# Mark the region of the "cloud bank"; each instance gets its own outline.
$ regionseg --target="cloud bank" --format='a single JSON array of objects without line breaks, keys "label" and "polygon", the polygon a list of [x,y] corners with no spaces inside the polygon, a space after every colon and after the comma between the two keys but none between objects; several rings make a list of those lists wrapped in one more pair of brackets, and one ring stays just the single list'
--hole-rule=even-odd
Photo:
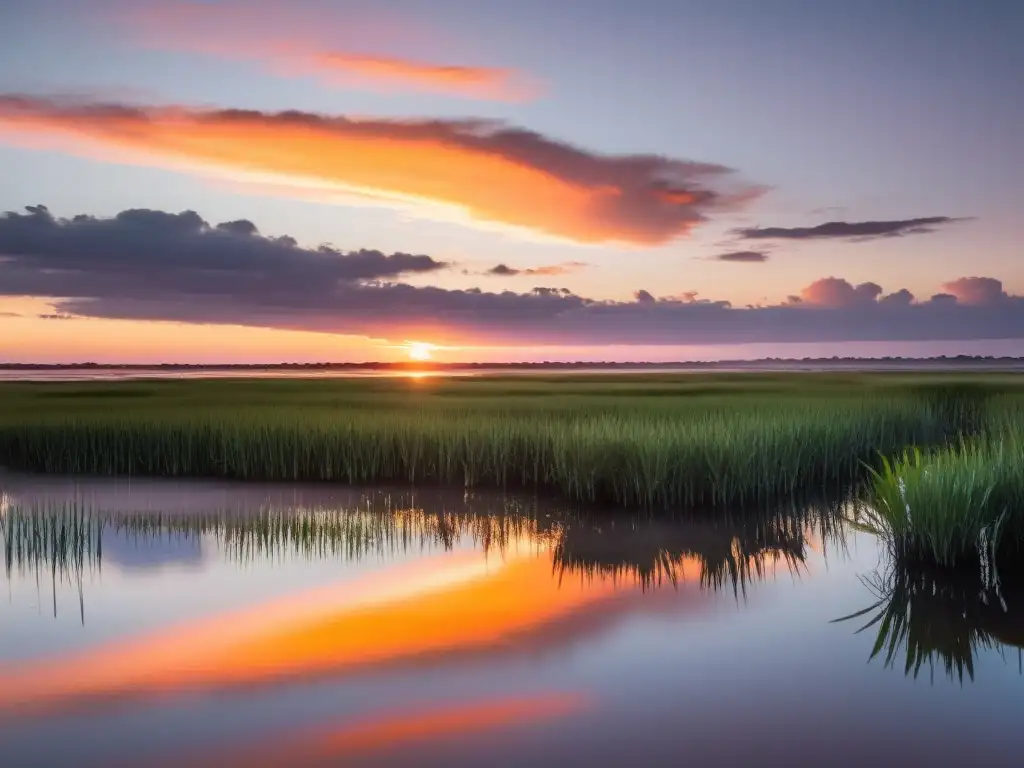
[{"label": "cloud bank", "polygon": [[241,174],[263,174],[329,190],[353,192],[395,205],[418,205],[423,214],[437,216],[439,206],[481,223],[496,224],[581,243],[661,244],[686,235],[715,212],[732,210],[758,196],[763,189],[735,183],[732,171],[724,166],[650,155],[607,155],[587,151],[521,128],[486,120],[410,120],[334,117],[302,112],[265,113],[260,111],[131,106],[0,95],[0,129],[16,130],[28,141],[50,140],[71,151],[83,151],[83,141],[131,161],[179,168],[196,166]]},{"label": "cloud bank", "polygon": [[774,239],[797,240],[832,239],[846,239],[867,240],[885,237],[895,237],[914,234],[923,234],[933,232],[937,228],[960,220],[945,216],[927,217],[901,220],[853,222],[836,221],[824,223],[813,227],[786,228],[782,227],[764,227],[742,228],[733,230],[734,234],[746,239]]},{"label": "cloud bank", "polygon": [[602,301],[579,296],[564,288],[539,287],[527,293],[418,287],[396,281],[403,274],[436,272],[445,265],[427,256],[299,247],[291,237],[267,238],[248,220],[212,226],[196,214],[131,209],[109,219],[83,216],[60,220],[41,206],[0,216],[0,296],[33,296],[51,299],[55,315],[249,326],[467,344],[558,345],[666,345],[848,341],[921,341],[1024,338],[1024,298],[1011,295],[992,277],[966,277],[944,284],[942,293],[920,302],[903,288],[888,293],[872,281],[856,285],[837,277],[822,278],[779,305],[738,309],[725,301],[699,299],[694,292],[667,298],[641,288],[630,301]]},{"label": "cloud bank", "polygon": [[449,266],[426,255],[395,253],[387,255],[377,250],[341,251],[326,245],[313,249],[299,247],[292,237],[263,237],[253,223],[243,219],[212,226],[192,210],[176,214],[144,209],[126,210],[109,219],[80,215],[68,220],[55,218],[45,206],[29,206],[24,213],[9,212],[0,216],[0,291],[5,295],[42,295],[51,296],[128,295],[149,291],[183,295],[231,297],[254,292],[272,303],[276,297],[297,296],[304,292],[318,292],[342,282],[390,279],[407,274],[436,272]]}]

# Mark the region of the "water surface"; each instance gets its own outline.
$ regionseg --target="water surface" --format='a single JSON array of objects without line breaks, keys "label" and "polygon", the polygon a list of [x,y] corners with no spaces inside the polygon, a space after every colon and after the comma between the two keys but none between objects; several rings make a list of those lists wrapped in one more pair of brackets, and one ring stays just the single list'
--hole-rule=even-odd
[{"label": "water surface", "polygon": [[1024,645],[1024,614],[1010,583],[994,595],[893,567],[875,540],[842,525],[842,505],[821,503],[734,514],[651,516],[594,510],[522,497],[443,491],[156,481],[80,481],[0,473],[0,514],[7,597],[0,605],[0,747],[4,765],[750,765],[1018,765],[1024,738],[1018,725],[1024,694],[1019,646]]}]

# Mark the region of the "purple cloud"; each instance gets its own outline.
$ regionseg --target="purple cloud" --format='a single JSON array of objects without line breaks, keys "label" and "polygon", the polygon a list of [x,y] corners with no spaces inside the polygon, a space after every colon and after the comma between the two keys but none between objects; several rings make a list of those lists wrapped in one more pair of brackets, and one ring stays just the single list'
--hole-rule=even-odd
[{"label": "purple cloud", "polygon": [[0,296],[33,296],[52,300],[55,315],[238,325],[403,339],[424,337],[424,328],[462,343],[609,345],[613,344],[698,344],[902,340],[1024,339],[1024,299],[1008,294],[995,278],[971,277],[948,282],[933,299],[917,302],[906,288],[886,294],[879,284],[868,281],[856,285],[837,277],[821,278],[780,304],[746,308],[688,293],[660,297],[647,290],[638,290],[631,301],[596,300],[575,294],[570,289],[539,286],[526,293],[414,286],[396,280],[403,273],[431,273],[445,266],[428,256],[298,247],[290,237],[268,238],[252,226],[213,227],[195,213],[170,214],[157,211],[126,211],[112,218],[55,219],[44,207],[34,207],[28,213],[0,215]]}]

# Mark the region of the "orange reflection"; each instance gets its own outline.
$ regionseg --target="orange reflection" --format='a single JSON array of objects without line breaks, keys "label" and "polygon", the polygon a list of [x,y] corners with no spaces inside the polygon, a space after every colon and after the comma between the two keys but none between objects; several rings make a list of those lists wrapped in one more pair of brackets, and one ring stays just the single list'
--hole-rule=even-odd
[{"label": "orange reflection", "polygon": [[558,625],[594,605],[609,606],[635,592],[634,588],[616,588],[611,578],[554,579],[550,553],[516,556],[500,563],[489,563],[477,553],[447,555],[409,568],[396,568],[365,583],[351,582],[221,616],[61,658],[41,660],[0,669],[0,711],[20,714],[102,698],[136,697],[296,679],[315,674],[344,673],[386,664],[451,654],[498,649],[519,638],[525,640],[547,631],[557,637],[565,633]]},{"label": "orange reflection", "polygon": [[226,751],[216,756],[189,760],[189,765],[249,766],[308,765],[337,760],[371,752],[391,751],[466,734],[546,721],[579,713],[588,708],[592,701],[579,694],[548,694],[459,704],[435,709],[385,714],[337,727],[320,727],[296,734],[287,734],[271,743],[248,749]]}]

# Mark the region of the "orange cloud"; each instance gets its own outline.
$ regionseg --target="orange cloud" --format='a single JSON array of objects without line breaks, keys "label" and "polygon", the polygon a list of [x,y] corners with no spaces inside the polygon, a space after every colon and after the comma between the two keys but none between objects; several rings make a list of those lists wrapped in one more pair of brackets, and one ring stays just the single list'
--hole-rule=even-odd
[{"label": "orange cloud", "polygon": [[571,261],[560,264],[543,266],[526,269],[523,273],[533,276],[562,276],[578,270],[587,265],[585,263],[577,261]]},{"label": "orange cloud", "polygon": [[355,192],[426,214],[500,226],[581,243],[661,244],[688,233],[711,213],[748,201],[750,188],[730,194],[716,188],[731,172],[725,167],[647,155],[602,155],[569,146],[536,133],[488,121],[354,119],[297,112],[267,113],[243,110],[221,110],[72,103],[30,97],[0,96],[0,137],[16,131],[22,140],[60,146],[76,153],[101,151],[131,161],[182,169],[201,169],[250,178],[272,179],[322,189],[326,193]]},{"label": "orange cloud", "polygon": [[515,72],[507,69],[437,64],[393,57],[358,55],[341,52],[320,52],[311,55],[308,60],[320,74],[327,75],[338,72],[384,83],[391,83],[457,94],[498,99],[518,100],[527,97],[530,92],[525,85],[517,85]]},{"label": "orange cloud", "polygon": [[322,28],[343,29],[342,34],[365,50],[367,37],[392,47],[406,44],[400,20],[353,19],[350,12],[344,19],[332,19],[320,13],[318,19],[294,4],[264,3],[254,9],[252,4],[184,2],[171,5],[158,4],[124,7],[113,18],[140,44],[151,49],[193,53],[240,61],[253,61],[280,75],[319,77],[331,85],[400,87],[484,99],[518,101],[534,97],[540,91],[536,84],[512,69],[431,62],[402,55],[368,54],[347,47],[340,49],[324,44]]}]

